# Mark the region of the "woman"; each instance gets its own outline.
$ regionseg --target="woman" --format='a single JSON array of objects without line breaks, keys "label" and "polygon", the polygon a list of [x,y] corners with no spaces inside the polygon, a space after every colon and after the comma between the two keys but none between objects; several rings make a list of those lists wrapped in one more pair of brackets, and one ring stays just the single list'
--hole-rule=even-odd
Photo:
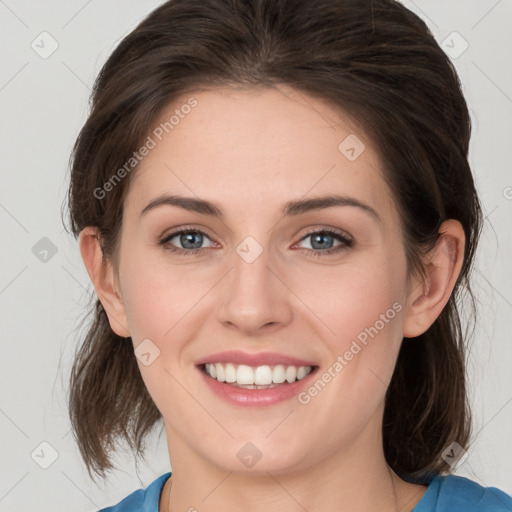
[{"label": "woman", "polygon": [[174,0],[161,5],[121,42],[101,71],[93,90],[92,111],[74,147],[69,198],[71,225],[97,296],[95,317],[75,361],[70,382],[70,414],[78,444],[89,471],[105,476],[117,438],[124,438],[138,455],[143,452],[143,438],[162,417],[173,470],[106,511],[244,510],[249,511],[499,511],[512,510],[512,499],[502,492],[450,474],[470,444],[470,420],[465,385],[464,346],[456,299],[466,290],[483,219],[467,157],[471,126],[468,112],[454,68],[419,18],[394,0]]}]

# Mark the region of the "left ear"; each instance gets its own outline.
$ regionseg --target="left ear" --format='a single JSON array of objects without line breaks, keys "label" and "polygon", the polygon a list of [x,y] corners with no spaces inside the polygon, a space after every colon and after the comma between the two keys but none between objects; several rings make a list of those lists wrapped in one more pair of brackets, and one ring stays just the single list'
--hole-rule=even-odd
[{"label": "left ear", "polygon": [[404,316],[403,336],[411,338],[421,335],[432,325],[448,302],[464,262],[465,238],[464,231],[460,222],[452,218],[443,222],[439,229],[440,236],[435,247],[425,256],[426,279],[415,278],[411,284]]}]

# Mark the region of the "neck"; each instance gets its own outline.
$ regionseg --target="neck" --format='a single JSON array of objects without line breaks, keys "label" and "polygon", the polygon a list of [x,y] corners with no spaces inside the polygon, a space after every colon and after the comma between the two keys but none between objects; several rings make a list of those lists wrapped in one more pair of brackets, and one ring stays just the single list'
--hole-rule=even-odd
[{"label": "neck", "polygon": [[292,512],[335,510],[342,512],[365,512],[377,510],[384,512],[410,512],[425,493],[426,487],[405,483],[390,469],[385,460],[381,441],[377,444],[364,435],[342,451],[330,454],[313,465],[304,460],[302,466],[292,471],[282,472],[269,470],[254,474],[223,469],[205,460],[168,430],[168,444],[173,447],[172,468],[173,473],[162,496],[160,512],[168,512],[176,510],[210,512],[221,510],[242,510],[246,512],[282,512],[283,509]]}]

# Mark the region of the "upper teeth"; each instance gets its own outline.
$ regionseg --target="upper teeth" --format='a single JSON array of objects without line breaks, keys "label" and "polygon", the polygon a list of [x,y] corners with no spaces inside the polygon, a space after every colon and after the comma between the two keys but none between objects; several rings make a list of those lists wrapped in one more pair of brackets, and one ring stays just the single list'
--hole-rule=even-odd
[{"label": "upper teeth", "polygon": [[301,380],[312,371],[312,366],[286,366],[282,365],[270,366],[266,365],[255,367],[244,365],[237,365],[230,363],[215,363],[213,364],[205,364],[205,370],[208,375],[220,382],[235,383],[242,385],[263,385],[280,384],[286,382],[291,383],[297,380]]}]

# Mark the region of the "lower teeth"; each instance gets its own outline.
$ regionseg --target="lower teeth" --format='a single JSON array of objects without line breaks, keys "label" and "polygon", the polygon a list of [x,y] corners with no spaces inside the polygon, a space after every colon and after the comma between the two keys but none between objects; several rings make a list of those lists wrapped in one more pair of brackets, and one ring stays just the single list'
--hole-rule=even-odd
[{"label": "lower teeth", "polygon": [[[273,383],[269,385],[239,384],[235,382],[230,383],[225,381],[221,383],[227,384],[234,387],[248,389],[268,389],[280,386],[287,384],[289,384],[290,383],[286,381],[280,384]],[[218,382],[221,382],[212,377],[207,373],[208,376]]]},{"label": "lower teeth", "polygon": [[223,382],[226,384],[230,385],[234,387],[248,389],[268,389],[283,385],[283,384],[287,384],[287,382],[281,384],[277,384],[273,383],[269,385],[248,385],[250,384],[241,385],[235,382],[233,383]]}]

